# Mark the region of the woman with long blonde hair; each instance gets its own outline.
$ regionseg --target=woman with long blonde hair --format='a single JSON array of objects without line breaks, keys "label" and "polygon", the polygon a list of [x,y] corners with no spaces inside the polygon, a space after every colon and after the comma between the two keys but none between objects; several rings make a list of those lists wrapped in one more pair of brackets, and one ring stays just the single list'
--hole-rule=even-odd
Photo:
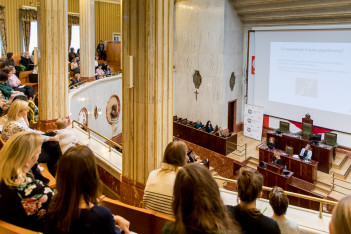
[{"label": "woman with long blonde hair", "polygon": [[329,226],[330,232],[332,234],[347,234],[351,233],[351,195],[348,195],[341,199],[336,206],[333,211],[332,215],[332,219]]},{"label": "woman with long blonde hair", "polygon": [[24,131],[13,135],[4,145],[0,152],[0,210],[0,219],[18,226],[37,231],[41,231],[43,218],[47,211],[48,205],[54,192],[41,181],[35,180],[30,170],[37,161],[41,151],[42,137],[37,133]]}]

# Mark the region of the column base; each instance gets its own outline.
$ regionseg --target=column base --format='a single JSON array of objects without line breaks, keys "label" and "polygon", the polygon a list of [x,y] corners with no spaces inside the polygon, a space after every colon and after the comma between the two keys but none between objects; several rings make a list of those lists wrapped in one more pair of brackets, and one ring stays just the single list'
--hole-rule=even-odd
[{"label": "column base", "polygon": [[145,186],[142,184],[133,182],[133,181],[123,176],[122,175],[122,180],[120,184],[120,200],[125,203],[131,205],[139,207],[142,207],[142,204]]},{"label": "column base", "polygon": [[[37,124],[37,129],[43,132],[50,132],[57,129],[56,123],[57,119],[52,119],[54,120],[39,120],[39,122]],[[72,123],[71,122],[69,116],[67,116],[68,124]]]},{"label": "column base", "polygon": [[81,77],[82,84],[83,83],[91,82],[96,80],[95,76],[91,77]]}]

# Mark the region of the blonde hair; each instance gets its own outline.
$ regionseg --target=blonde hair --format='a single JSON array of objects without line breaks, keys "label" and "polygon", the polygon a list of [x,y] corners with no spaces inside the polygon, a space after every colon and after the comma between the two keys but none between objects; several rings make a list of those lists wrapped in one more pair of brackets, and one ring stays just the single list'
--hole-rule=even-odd
[{"label": "blonde hair", "polygon": [[348,195],[340,200],[334,209],[332,215],[332,219],[330,225],[330,233],[335,234],[347,234],[351,233],[351,195]]},{"label": "blonde hair", "polygon": [[58,120],[57,118],[56,125],[58,129],[63,129],[67,127],[68,121],[66,118],[59,118]]},{"label": "blonde hair", "polygon": [[19,118],[19,113],[27,108],[28,108],[28,102],[23,100],[18,100],[18,99],[11,103],[11,104],[7,114],[8,116],[8,120],[11,121],[17,121]]},{"label": "blonde hair", "polygon": [[18,185],[26,182],[26,172],[23,170],[26,164],[36,153],[42,144],[42,138],[40,134],[34,132],[24,131],[14,135],[5,143],[0,152],[0,183],[3,182],[9,186],[18,186]]}]

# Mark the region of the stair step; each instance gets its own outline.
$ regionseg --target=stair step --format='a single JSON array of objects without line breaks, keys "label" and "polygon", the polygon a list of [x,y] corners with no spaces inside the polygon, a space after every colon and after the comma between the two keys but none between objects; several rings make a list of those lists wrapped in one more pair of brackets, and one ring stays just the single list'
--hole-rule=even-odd
[{"label": "stair step", "polygon": [[331,174],[334,173],[335,177],[342,179],[345,179],[349,174],[351,170],[351,159],[347,159],[347,160],[340,169],[333,168],[330,170]]},{"label": "stair step", "polygon": [[325,197],[327,197],[329,193],[329,191],[325,191],[324,189],[319,189],[318,187],[314,187],[316,188],[312,191],[314,192],[321,195]]},{"label": "stair step", "polygon": [[329,195],[328,197],[334,199],[338,201],[342,199],[342,198],[346,196],[346,195],[343,194],[336,191],[332,191]]},{"label": "stair step", "polygon": [[332,165],[332,168],[341,169],[341,168],[347,160],[348,158],[348,156],[344,154],[338,153],[336,153],[336,157]]},{"label": "stair step", "polygon": [[332,185],[330,184],[328,184],[318,181],[315,183],[315,187],[321,189],[319,190],[323,190],[327,192],[330,192],[332,188]]}]

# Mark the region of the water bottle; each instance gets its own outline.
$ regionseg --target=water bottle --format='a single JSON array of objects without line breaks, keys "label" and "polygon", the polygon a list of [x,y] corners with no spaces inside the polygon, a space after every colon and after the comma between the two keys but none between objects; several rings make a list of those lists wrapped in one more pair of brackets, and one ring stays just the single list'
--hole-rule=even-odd
[{"label": "water bottle", "polygon": [[287,169],[286,164],[284,168],[286,171]]}]

